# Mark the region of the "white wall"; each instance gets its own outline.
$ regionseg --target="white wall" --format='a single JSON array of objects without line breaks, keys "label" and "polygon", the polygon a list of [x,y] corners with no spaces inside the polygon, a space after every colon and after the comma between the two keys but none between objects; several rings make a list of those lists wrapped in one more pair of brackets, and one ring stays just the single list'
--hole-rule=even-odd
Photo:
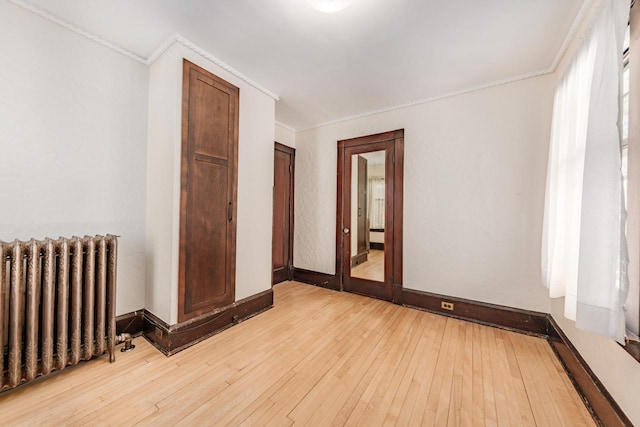
[{"label": "white wall", "polygon": [[638,393],[640,381],[640,364],[621,347],[618,343],[613,340],[584,331],[575,328],[575,322],[566,319],[563,314],[564,310],[564,298],[551,299],[551,314],[563,331],[598,378],[630,419],[634,425],[640,425],[640,407],[638,403]]},{"label": "white wall", "polygon": [[177,324],[178,300],[178,275],[181,121],[182,62],[183,57],[240,88],[237,230],[236,263],[236,301],[271,288],[271,274],[273,154],[275,104],[274,100],[181,44],[175,44],[168,50],[151,66],[149,97],[149,132],[148,151],[149,173],[147,177],[148,192],[147,237],[147,266],[146,309],[170,324]]},{"label": "white wall", "polygon": [[0,39],[2,43],[0,63],[0,204],[2,211],[0,218],[0,240],[26,239],[77,235],[120,234],[118,268],[117,315],[144,307],[145,191],[147,93],[148,67],[2,0],[0,4]]},{"label": "white wall", "polygon": [[403,109],[296,133],[297,157],[296,178],[294,263],[296,267],[332,274],[335,270],[336,176],[337,140],[405,128],[404,260],[404,287],[499,304],[548,312],[549,304],[545,289],[540,284],[540,246],[546,173],[546,165],[554,87],[553,76],[542,76]]},{"label": "white wall", "polygon": [[274,130],[275,131],[274,138],[275,141],[282,144],[295,149],[296,144],[295,141],[295,132],[288,128],[276,122]]}]

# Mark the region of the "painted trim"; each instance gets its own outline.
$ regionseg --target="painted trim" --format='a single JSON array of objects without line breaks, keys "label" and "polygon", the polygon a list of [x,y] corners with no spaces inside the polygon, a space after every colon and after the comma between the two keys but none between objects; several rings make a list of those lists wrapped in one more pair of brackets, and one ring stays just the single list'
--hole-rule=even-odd
[{"label": "painted trim", "polygon": [[515,82],[545,75],[551,74],[556,70],[546,69],[519,75],[504,79],[489,82],[455,91],[439,94],[434,96],[397,105],[352,115],[324,122],[308,127],[296,130],[296,132],[302,132],[358,119],[404,109],[433,102],[474,92]]},{"label": "painted trim", "polygon": [[[460,90],[441,94],[430,97],[380,109],[361,113],[321,123],[305,128],[295,129],[283,123],[276,121],[277,125],[296,133],[366,117],[407,108],[473,92],[531,78],[554,73],[571,43],[596,0],[588,0],[580,8],[551,65],[546,69],[522,74],[499,80],[492,81]],[[178,33],[174,33],[164,40],[148,58],[144,58],[118,45],[89,32],[23,0],[9,0],[9,2],[93,41],[148,66],[152,64],[165,52],[175,44],[179,43],[199,54],[253,87],[277,101],[281,99],[278,95],[268,90],[205,50],[201,48]]]},{"label": "painted trim", "polygon": [[296,131],[295,129],[287,125],[276,120],[275,123],[275,125],[280,127],[291,132],[295,133]]},{"label": "painted trim", "polygon": [[628,418],[567,337],[551,316],[547,315],[549,327],[548,341],[554,352],[560,361],[572,382],[594,419],[600,425],[607,426],[634,426]]},{"label": "painted trim", "polygon": [[589,13],[597,0],[586,0],[581,6],[568,31],[549,69],[555,72],[562,61],[569,47],[587,18],[590,14]]},{"label": "painted trim", "polygon": [[553,61],[549,67],[545,69],[522,74],[469,87],[456,91],[439,94],[430,97],[380,109],[361,113],[320,123],[312,126],[296,130],[296,132],[301,132],[358,119],[407,108],[429,103],[448,98],[462,95],[485,89],[491,88],[545,75],[552,74],[556,72],[573,39],[577,36],[578,31],[583,25],[585,20],[589,16],[589,12],[598,0],[587,0],[581,7],[575,17]]},{"label": "painted trim", "polygon": [[298,268],[294,267],[293,272],[293,280],[299,282],[308,284],[333,290],[340,291],[340,285],[338,276],[334,274],[327,274]]},{"label": "painted trim", "polygon": [[11,3],[62,27],[97,43],[116,52],[145,65],[150,66],[175,44],[180,44],[195,52],[246,83],[277,101],[280,99],[278,95],[260,85],[213,55],[177,33],[172,34],[160,44],[147,59],[88,31],[27,2],[23,0],[7,0]]},{"label": "painted trim", "polygon": [[42,9],[22,0],[7,0],[11,3],[21,8],[37,15],[49,21],[86,38],[94,42],[143,64],[146,64],[146,59],[118,45],[100,37],[84,29],[62,19]]},{"label": "painted trim", "polygon": [[184,322],[173,325],[169,325],[149,311],[145,310],[144,317],[144,336],[159,350],[168,357],[175,354],[226,329],[273,307],[273,292],[271,288],[255,295],[235,302],[212,312]]},{"label": "painted trim", "polygon": [[146,61],[146,65],[151,65],[157,60],[169,49],[176,44],[180,44],[212,62],[219,67],[223,69],[246,83],[277,101],[280,99],[278,95],[260,85],[215,56],[207,51],[201,48],[178,33],[174,33],[162,43]]}]

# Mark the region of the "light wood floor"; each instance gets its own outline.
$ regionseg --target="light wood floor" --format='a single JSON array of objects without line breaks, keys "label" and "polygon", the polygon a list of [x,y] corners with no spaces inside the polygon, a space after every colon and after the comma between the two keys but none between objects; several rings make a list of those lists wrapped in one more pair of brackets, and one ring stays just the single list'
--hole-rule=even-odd
[{"label": "light wood floor", "polygon": [[347,293],[341,293],[287,281],[275,287],[275,307],[167,359],[142,338],[135,339],[136,349],[130,353],[117,353],[117,362],[111,365],[105,357],[65,370],[54,376],[0,396],[0,424],[5,425],[292,425],[320,426],[327,425],[498,425],[581,426],[594,424],[547,343],[541,339],[435,315]]},{"label": "light wood floor", "polygon": [[369,252],[367,261],[351,269],[351,277],[355,277],[382,282],[384,282],[384,250],[370,250]]}]

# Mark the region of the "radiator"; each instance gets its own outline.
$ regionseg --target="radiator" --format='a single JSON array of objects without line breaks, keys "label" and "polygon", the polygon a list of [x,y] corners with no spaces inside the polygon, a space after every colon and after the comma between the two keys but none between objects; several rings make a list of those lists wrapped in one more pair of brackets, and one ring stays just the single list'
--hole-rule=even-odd
[{"label": "radiator", "polygon": [[0,241],[0,251],[2,258],[0,265],[0,328],[2,348],[0,355],[0,391],[7,390],[36,378],[109,352],[111,362],[115,361],[115,304],[117,245],[117,236],[106,236],[62,238],[7,243]]}]

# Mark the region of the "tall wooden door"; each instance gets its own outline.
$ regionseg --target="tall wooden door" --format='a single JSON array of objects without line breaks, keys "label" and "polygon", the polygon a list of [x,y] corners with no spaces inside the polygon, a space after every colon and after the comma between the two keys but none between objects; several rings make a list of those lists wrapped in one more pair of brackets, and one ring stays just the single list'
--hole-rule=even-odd
[{"label": "tall wooden door", "polygon": [[293,202],[294,190],[295,150],[276,142],[274,153],[274,179],[273,202],[273,243],[272,249],[273,271],[273,284],[292,279],[293,255]]},{"label": "tall wooden door", "polygon": [[237,171],[239,89],[202,68],[185,60],[183,67],[182,136],[179,270],[179,301],[178,320],[182,322],[233,302],[235,298],[235,270]]},{"label": "tall wooden door", "polygon": [[[338,159],[337,170],[338,176],[336,236],[336,267],[343,290],[391,301],[402,304],[402,262],[403,258],[402,245],[403,221],[403,172],[404,130],[400,129],[395,131],[338,141]],[[352,204],[357,202],[356,198],[352,200],[352,178],[356,163],[352,159],[363,154],[383,150],[385,158],[385,175],[384,280],[378,281],[351,276],[352,252],[359,250],[359,246],[352,248],[351,226],[352,222]]]}]

